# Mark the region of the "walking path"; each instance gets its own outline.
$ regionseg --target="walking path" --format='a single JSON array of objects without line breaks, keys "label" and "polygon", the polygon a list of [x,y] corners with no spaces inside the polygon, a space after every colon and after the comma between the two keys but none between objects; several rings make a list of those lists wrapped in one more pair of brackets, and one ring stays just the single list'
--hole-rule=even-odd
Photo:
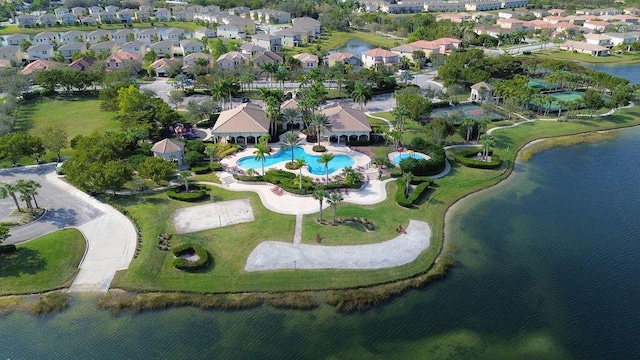
[{"label": "walking path", "polygon": [[282,269],[377,269],[394,267],[404,265],[413,261],[426,249],[430,246],[431,231],[427,223],[410,219],[406,232],[393,239],[381,243],[349,246],[328,246],[268,241],[260,243],[249,256],[245,267],[245,271],[260,271]]},{"label": "walking path", "polygon": [[84,202],[101,211],[102,215],[91,221],[77,227],[85,237],[87,244],[85,254],[79,266],[80,270],[69,289],[73,292],[104,292],[108,290],[116,271],[127,269],[135,253],[137,234],[133,225],[128,218],[112,207],[101,202],[67,183],[58,177],[54,171],[46,175],[48,181],[52,183],[70,196]]},{"label": "walking path", "polygon": [[299,244],[301,243],[302,235],[302,228],[303,214],[298,213],[300,214],[296,214],[296,221],[295,228],[293,244]]}]

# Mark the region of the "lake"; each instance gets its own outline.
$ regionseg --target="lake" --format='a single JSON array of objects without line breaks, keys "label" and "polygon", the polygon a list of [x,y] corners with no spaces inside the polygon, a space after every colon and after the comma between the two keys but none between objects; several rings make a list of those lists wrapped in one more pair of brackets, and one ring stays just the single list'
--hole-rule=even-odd
[{"label": "lake", "polygon": [[361,58],[362,53],[369,50],[375,48],[370,44],[360,40],[355,39],[351,39],[347,41],[344,47],[336,49],[329,51],[329,53],[349,52],[359,58]]},{"label": "lake", "polygon": [[412,291],[386,305],[361,313],[342,316],[327,306],[308,312],[264,308],[229,312],[181,308],[134,315],[126,314],[114,316],[93,306],[94,297],[74,295],[72,308],[60,314],[42,317],[18,313],[0,317],[0,356],[13,359],[40,358],[90,358],[94,359],[149,358],[293,359],[306,358],[383,359],[466,359],[473,358],[496,359],[636,359],[640,350],[637,335],[640,330],[640,287],[637,282],[640,271],[640,223],[637,218],[640,201],[637,180],[640,175],[640,127],[619,132],[619,136],[610,141],[550,149],[537,154],[527,163],[518,163],[512,176],[499,185],[459,202],[447,215],[447,240],[459,248],[458,265],[446,279],[421,290]]}]

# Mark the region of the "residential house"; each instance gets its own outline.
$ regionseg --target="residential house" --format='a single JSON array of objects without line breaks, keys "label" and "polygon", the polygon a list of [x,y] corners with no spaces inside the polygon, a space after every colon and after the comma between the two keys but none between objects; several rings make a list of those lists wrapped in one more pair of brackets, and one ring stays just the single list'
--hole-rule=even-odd
[{"label": "residential house", "polygon": [[241,16],[247,16],[247,14],[250,14],[250,8],[249,8],[245,6],[238,6],[240,7],[236,7],[230,8],[227,10],[230,15]]},{"label": "residential house", "polygon": [[546,16],[547,16],[548,12],[546,10],[542,9],[532,9],[530,12],[530,14],[532,14],[538,18],[540,19]]},{"label": "residential house", "polygon": [[446,55],[447,54],[454,50],[459,49],[461,42],[460,40],[451,38],[441,38],[431,41],[420,40],[410,43],[409,45],[416,47],[422,50],[428,58],[433,52]]},{"label": "residential house", "polygon": [[201,53],[192,53],[190,54],[189,54],[183,58],[183,65],[182,69],[185,71],[189,69],[192,66],[199,60],[197,59],[204,59],[209,66],[213,66],[215,62],[213,57],[209,54]]},{"label": "residential house", "polygon": [[167,77],[169,73],[169,68],[175,63],[179,63],[180,61],[179,59],[173,58],[162,58],[153,62],[151,65],[155,72],[157,77]]},{"label": "residential house", "polygon": [[109,72],[110,71],[125,69],[125,63],[130,62],[128,61],[133,61],[141,63],[142,55],[137,53],[130,53],[125,51],[121,51],[109,57],[105,61],[105,71]]},{"label": "residential house", "polygon": [[613,46],[611,42],[611,38],[608,36],[604,34],[596,34],[592,33],[590,34],[586,34],[584,35],[586,43],[598,45],[610,48]]},{"label": "residential house", "polygon": [[501,8],[519,8],[526,7],[528,2],[528,0],[502,0],[501,4]]},{"label": "residential house", "polygon": [[302,17],[300,18],[296,18],[292,19],[292,23],[294,28],[307,30],[310,38],[313,39],[317,38],[321,34],[322,30],[320,21],[309,17]]},{"label": "residential house", "polygon": [[546,22],[540,19],[534,19],[536,20],[526,21],[522,24],[524,29],[530,29],[537,30],[548,29],[552,31],[552,32],[556,30],[557,26],[548,22]]},{"label": "residential house", "polygon": [[230,39],[245,39],[247,35],[243,27],[231,25],[225,25],[219,26],[216,30],[217,36]]},{"label": "residential house", "polygon": [[111,36],[112,34],[111,32],[106,30],[105,30],[100,29],[89,32],[86,36],[86,41],[90,43],[91,44],[95,44],[97,43],[111,40]]},{"label": "residential house", "polygon": [[418,47],[412,45],[406,44],[398,46],[397,46],[390,49],[390,52],[391,51],[397,54],[402,58],[405,58],[410,60],[413,61],[413,55],[414,51],[422,51],[422,49]]},{"label": "residential house", "polygon": [[500,27],[488,25],[476,24],[474,27],[474,33],[478,34],[479,35],[485,34],[496,38],[504,34],[509,34],[513,33],[513,30],[509,29],[505,29]]},{"label": "residential house", "polygon": [[171,11],[165,8],[160,8],[155,11],[154,15],[157,21],[162,21],[167,22],[171,20]]},{"label": "residential house", "polygon": [[460,12],[465,11],[465,4],[460,2],[438,1],[433,1],[428,3],[425,3],[423,8],[425,12]]},{"label": "residential house", "polygon": [[250,11],[250,17],[255,21],[261,23],[275,24],[288,23],[291,21],[291,14],[287,12],[277,10],[267,9],[258,9]]},{"label": "residential house", "polygon": [[134,11],[134,16],[137,21],[142,22],[149,22],[150,20],[150,14],[148,11],[138,10],[136,11]]},{"label": "residential house", "polygon": [[22,62],[24,55],[22,51],[19,46],[15,45],[10,45],[8,46],[0,47],[0,59],[7,60],[11,61],[17,64],[19,64]]},{"label": "residential house", "polygon": [[43,14],[38,17],[38,22],[41,26],[46,27],[52,27],[56,25],[57,23],[57,18],[52,14]]},{"label": "residential house", "polygon": [[97,19],[100,13],[104,12],[104,10],[102,7],[98,6],[92,6],[88,8],[89,15],[94,18]]},{"label": "residential house", "polygon": [[[186,11],[194,13],[198,13],[203,12],[203,6],[201,5],[192,5],[188,7],[187,6]],[[220,12],[219,8],[218,6],[218,10],[212,12]]]},{"label": "residential house", "polygon": [[96,18],[89,16],[85,16],[87,17],[83,17],[79,20],[82,25],[87,26],[95,26],[97,25],[97,21]]},{"label": "residential house", "polygon": [[112,5],[108,5],[107,7],[106,5],[104,9],[106,13],[107,12],[115,14],[119,11],[119,7],[117,6]]},{"label": "residential house", "polygon": [[299,54],[293,55],[293,58],[297,59],[301,64],[301,69],[304,71],[310,71],[314,69],[318,68],[319,63],[319,59],[316,55],[308,53],[303,53]]},{"label": "residential house", "polygon": [[266,34],[257,34],[252,36],[252,40],[251,43],[255,45],[266,49],[273,52],[278,52],[282,46],[282,38],[278,36]]},{"label": "residential house", "polygon": [[242,43],[238,50],[242,53],[251,57],[255,56],[255,55],[263,52],[267,50],[266,49],[262,47],[255,45],[251,43],[245,43]]},{"label": "residential house", "polygon": [[278,54],[268,50],[265,51],[258,54],[254,57],[252,62],[254,67],[261,70],[263,63],[267,63],[280,64],[283,62],[283,57]]},{"label": "residential house", "polygon": [[568,22],[562,22],[555,24],[556,28],[556,32],[559,33],[564,31],[567,30],[567,31],[573,29],[580,29],[581,27],[577,25],[572,24]]},{"label": "residential house", "polygon": [[248,65],[249,58],[248,56],[236,51],[232,51],[221,55],[219,57],[216,61],[216,65],[221,68],[227,70],[235,69],[239,67]]},{"label": "residential house", "polygon": [[585,43],[587,42],[571,41],[566,41],[560,45],[560,49],[568,51],[576,51],[576,52],[588,54],[592,56],[605,56],[609,55],[609,48],[600,45]]},{"label": "residential house", "polygon": [[547,10],[547,13],[554,16],[562,16],[566,14],[566,10],[562,9],[554,8],[555,9],[551,9]]},{"label": "residential house", "polygon": [[523,28],[524,21],[516,19],[499,19],[496,21],[496,25],[500,27],[509,29],[514,30],[519,30]]},{"label": "residential house", "polygon": [[294,47],[302,46],[308,42],[308,33],[304,31],[296,30],[292,28],[288,28],[283,30],[282,30],[275,33],[275,36],[277,36],[281,39],[281,43],[283,46]]},{"label": "residential house", "polygon": [[110,55],[112,55],[116,53],[120,50],[119,46],[116,42],[112,41],[106,41],[104,42],[100,42],[90,46],[89,49],[97,54],[106,53]]},{"label": "residential house", "polygon": [[552,24],[556,24],[562,22],[564,22],[568,19],[562,16],[547,16],[542,19],[543,21],[548,22]]},{"label": "residential house", "polygon": [[103,24],[112,24],[118,22],[117,18],[116,17],[116,13],[110,12],[102,12],[97,16],[97,21]]},{"label": "residential house", "polygon": [[[220,13],[221,11],[221,7],[216,5],[208,5],[200,8],[202,9],[199,11],[193,11],[195,12],[214,13]],[[188,11],[192,11],[189,9],[192,7],[187,8]]]},{"label": "residential house", "polygon": [[93,65],[96,61],[94,58],[88,58],[84,56],[74,61],[68,65],[68,68],[76,70],[85,72],[86,71],[90,71]]},{"label": "residential house", "polygon": [[591,21],[585,21],[583,25],[584,28],[591,30],[596,30],[602,32],[606,32],[615,29],[615,25],[607,22],[594,20],[589,20]]},{"label": "residential house", "polygon": [[235,16],[228,15],[222,18],[223,24],[228,25],[237,26],[243,28],[246,34],[256,34],[256,27],[254,22],[250,19],[246,19]]},{"label": "residential house", "polygon": [[34,35],[32,43],[35,44],[42,44],[53,45],[58,43],[59,42],[58,35],[57,33],[49,32],[42,32],[35,35]]},{"label": "residential house", "polygon": [[501,8],[504,8],[503,3],[499,0],[485,0],[481,1],[464,3],[464,7],[466,11],[486,11],[497,10]]},{"label": "residential house", "polygon": [[320,111],[320,113],[328,117],[332,129],[326,132],[330,142],[335,142],[339,144],[345,144],[349,141],[369,141],[372,129],[364,112],[344,105],[338,104],[337,106],[329,107]]},{"label": "residential house", "polygon": [[188,55],[190,53],[202,52],[204,50],[204,46],[201,42],[190,39],[180,40],[179,45],[181,54],[184,56]]},{"label": "residential house", "polygon": [[44,60],[48,60],[54,57],[54,49],[52,45],[46,44],[36,44],[28,48],[26,52],[27,54],[27,58],[29,61],[33,61],[41,59]]},{"label": "residential house", "polygon": [[624,14],[631,15],[640,15],[640,11],[638,8],[632,7],[627,8],[623,9]]},{"label": "residential house", "polygon": [[143,11],[149,13],[154,9],[150,6],[145,4],[143,4],[138,7],[139,11]]},{"label": "residential house", "polygon": [[176,21],[193,21],[193,13],[185,11],[177,10],[173,10],[172,15],[173,19]]},{"label": "residential house", "polygon": [[149,45],[147,48],[149,51],[153,50],[157,57],[172,56],[174,55],[174,46],[172,42],[170,41],[159,41]]},{"label": "residential house", "polygon": [[21,15],[16,18],[19,27],[30,28],[35,27],[38,20],[38,17],[34,15]]},{"label": "residential house", "polygon": [[153,42],[160,40],[160,35],[157,29],[153,28],[145,28],[147,29],[140,30],[137,34],[137,40],[142,42],[146,44],[147,45],[151,44]]},{"label": "residential house", "polygon": [[88,14],[88,10],[86,8],[82,7],[75,7],[71,9],[71,13],[75,14],[78,18],[80,18]]},{"label": "residential house", "polygon": [[47,60],[39,59],[28,64],[22,69],[21,74],[24,75],[29,75],[34,74],[40,71],[48,70],[50,69],[63,67],[64,65],[60,63]]},{"label": "residential house", "polygon": [[388,65],[397,64],[399,61],[399,55],[391,51],[380,48],[376,48],[363,52],[361,57],[363,66],[366,67],[372,67],[380,64],[383,65]]},{"label": "residential house", "polygon": [[65,32],[60,35],[60,42],[65,44],[77,42],[84,42],[85,40],[86,33],[82,31],[72,30],[71,31]]},{"label": "residential house", "polygon": [[[447,20],[452,21],[450,22],[460,23],[464,21],[469,21],[474,20],[472,15],[471,15],[467,13],[441,13],[437,15],[436,16],[436,21],[440,21]],[[481,14],[485,14],[487,13],[483,13]]]},{"label": "residential house", "polygon": [[69,9],[64,7],[61,7],[54,9],[54,15],[58,16],[64,14],[69,13]]},{"label": "residential house", "polygon": [[4,59],[0,59],[0,69],[7,69],[12,67],[12,62],[9,60]]},{"label": "residential house", "polygon": [[180,40],[186,39],[185,38],[185,33],[184,29],[178,28],[167,28],[165,32],[166,36],[164,40],[171,41],[174,45],[178,45]]},{"label": "residential house", "polygon": [[83,42],[77,42],[73,43],[68,43],[61,46],[56,50],[67,60],[71,60],[76,54],[82,54],[86,53],[87,49],[87,44]]},{"label": "residential house", "polygon": [[194,38],[199,39],[201,39],[200,40],[204,38],[208,39],[217,37],[217,33],[215,29],[203,28],[199,28],[201,29],[196,29],[194,32]]},{"label": "residential house", "polygon": [[71,26],[76,24],[78,20],[78,18],[76,14],[68,12],[69,13],[59,14],[61,15],[56,15],[57,21],[60,24],[66,26]]},{"label": "residential house", "polygon": [[182,166],[184,159],[184,153],[185,143],[183,142],[171,139],[164,139],[152,145],[151,151],[154,155],[154,157],[158,157],[171,162],[175,162],[178,166]]},{"label": "residential house", "polygon": [[333,66],[338,63],[349,64],[355,66],[359,64],[359,59],[354,54],[347,52],[340,52],[338,53],[329,54],[326,59],[326,64],[329,66]]},{"label": "residential house", "polygon": [[9,35],[5,37],[5,42],[6,40],[7,45],[19,45],[24,42],[31,42],[29,35],[23,34],[12,34],[14,35]]},{"label": "residential house", "polygon": [[148,45],[143,42],[139,41],[129,41],[131,42],[127,42],[120,46],[122,51],[127,53],[138,54],[142,56],[147,53],[147,46]]},{"label": "residential house", "polygon": [[259,105],[251,103],[245,103],[228,110],[222,111],[212,129],[212,134],[216,142],[223,140],[246,145],[251,143],[255,144],[261,136],[268,134],[271,122],[263,109]]},{"label": "residential house", "polygon": [[621,33],[607,33],[605,34],[610,40],[611,45],[615,46],[622,45],[629,45],[634,43],[640,41],[640,32],[636,31],[631,32]]},{"label": "residential house", "polygon": [[116,18],[119,23],[124,23],[128,24],[132,23],[135,16],[134,12],[132,10],[128,9],[124,9],[122,10],[117,12],[116,14]]},{"label": "residential house", "polygon": [[112,36],[112,40],[121,45],[127,42],[135,40],[137,36],[137,32],[135,30],[131,29],[123,29],[121,30],[115,31]]}]

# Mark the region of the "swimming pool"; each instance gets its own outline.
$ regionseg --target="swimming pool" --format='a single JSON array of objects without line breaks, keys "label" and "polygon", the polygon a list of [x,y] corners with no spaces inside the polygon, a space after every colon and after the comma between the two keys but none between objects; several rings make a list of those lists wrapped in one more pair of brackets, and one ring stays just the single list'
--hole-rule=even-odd
[{"label": "swimming pool", "polygon": [[424,154],[420,153],[413,153],[401,152],[394,156],[393,156],[392,160],[394,164],[399,165],[401,161],[408,158],[425,159],[430,159],[430,157]]},{"label": "swimming pool", "polygon": [[[307,154],[302,147],[294,147],[294,158],[303,158],[307,164],[308,170],[311,173],[317,175],[322,175],[326,174],[325,165],[317,161],[320,160],[321,156]],[[265,168],[278,163],[291,161],[291,152],[290,148],[282,148],[276,153],[267,157],[266,155],[264,164]],[[334,159],[329,162],[329,173],[332,173],[345,167],[354,165],[355,161],[352,157],[345,155],[335,155]],[[261,160],[256,160],[254,155],[241,158],[237,161],[237,165],[245,170],[252,169],[260,171],[262,165]]]}]

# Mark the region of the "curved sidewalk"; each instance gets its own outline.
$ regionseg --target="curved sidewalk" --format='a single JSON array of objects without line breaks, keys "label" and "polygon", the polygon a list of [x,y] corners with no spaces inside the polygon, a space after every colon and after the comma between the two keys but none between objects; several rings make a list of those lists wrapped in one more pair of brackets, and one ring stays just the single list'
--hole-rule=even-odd
[{"label": "curved sidewalk", "polygon": [[245,267],[246,271],[259,271],[297,268],[302,269],[377,269],[394,267],[404,265],[413,261],[426,249],[430,246],[431,231],[427,223],[411,219],[405,233],[395,238],[381,243],[364,245],[342,246],[330,246],[299,244],[271,241],[262,242],[250,253]]},{"label": "curved sidewalk", "polygon": [[99,201],[62,180],[53,172],[46,175],[48,181],[78,200],[87,203],[103,212],[103,214],[91,221],[76,227],[85,237],[87,244],[85,254],[79,266],[79,271],[70,288],[71,292],[103,292],[108,290],[116,271],[127,269],[134,255],[137,241],[137,233],[131,221],[121,213],[112,207]]}]

